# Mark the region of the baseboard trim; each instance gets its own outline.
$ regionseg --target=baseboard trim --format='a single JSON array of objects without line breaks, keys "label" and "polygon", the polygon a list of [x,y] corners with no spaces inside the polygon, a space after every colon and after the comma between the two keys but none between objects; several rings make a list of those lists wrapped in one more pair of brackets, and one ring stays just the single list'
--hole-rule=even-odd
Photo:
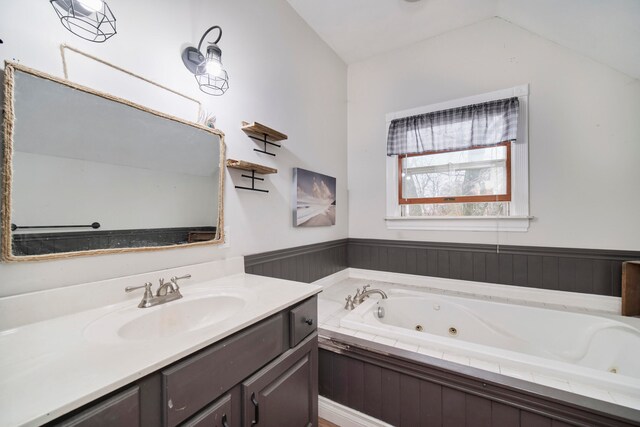
[{"label": "baseboard trim", "polygon": [[335,402],[322,396],[319,396],[319,417],[324,419],[341,427],[394,427],[389,424],[365,414]]}]

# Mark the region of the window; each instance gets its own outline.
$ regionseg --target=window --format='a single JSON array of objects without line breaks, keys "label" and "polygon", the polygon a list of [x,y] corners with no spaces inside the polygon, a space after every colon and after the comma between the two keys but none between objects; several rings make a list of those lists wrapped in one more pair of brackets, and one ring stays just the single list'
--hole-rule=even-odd
[{"label": "window", "polygon": [[398,154],[398,203],[403,206],[403,216],[470,216],[503,215],[507,212],[511,198],[511,143],[507,141],[488,147],[474,147],[464,150],[452,150],[432,151],[402,156]]},{"label": "window", "polygon": [[493,231],[527,231],[529,222],[528,199],[528,133],[527,128],[528,84],[510,89],[387,115],[389,129],[387,143],[387,227],[391,229],[415,229]]}]

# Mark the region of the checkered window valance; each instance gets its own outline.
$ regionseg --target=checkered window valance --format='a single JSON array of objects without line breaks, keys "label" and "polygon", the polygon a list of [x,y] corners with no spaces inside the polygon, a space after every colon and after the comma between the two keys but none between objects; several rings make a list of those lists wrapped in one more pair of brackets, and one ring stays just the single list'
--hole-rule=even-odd
[{"label": "checkered window valance", "polygon": [[387,155],[410,154],[432,151],[459,149],[491,145],[506,141],[516,140],[519,105],[517,96],[509,99],[504,99],[427,113],[393,120],[390,125],[387,142]]}]

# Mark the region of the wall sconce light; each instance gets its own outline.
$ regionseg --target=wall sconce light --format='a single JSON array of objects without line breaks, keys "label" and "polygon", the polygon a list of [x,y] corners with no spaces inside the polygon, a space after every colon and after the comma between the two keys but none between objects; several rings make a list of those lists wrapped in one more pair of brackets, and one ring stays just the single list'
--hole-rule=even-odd
[{"label": "wall sconce light", "polygon": [[49,0],[64,27],[74,34],[86,40],[93,42],[102,43],[111,37],[116,34],[116,19],[106,2],[99,0]]},{"label": "wall sconce light", "polygon": [[[222,29],[218,26],[213,26],[204,33],[198,45],[197,49],[190,46],[183,50],[182,55],[183,62],[186,67],[194,76],[201,90],[208,94],[218,96],[223,95],[229,88],[227,71],[223,68],[221,59],[222,51],[216,44],[220,41],[222,34]],[[206,36],[215,28],[220,32],[217,38],[214,42],[209,42],[206,51],[206,56],[201,53],[201,46]]]}]

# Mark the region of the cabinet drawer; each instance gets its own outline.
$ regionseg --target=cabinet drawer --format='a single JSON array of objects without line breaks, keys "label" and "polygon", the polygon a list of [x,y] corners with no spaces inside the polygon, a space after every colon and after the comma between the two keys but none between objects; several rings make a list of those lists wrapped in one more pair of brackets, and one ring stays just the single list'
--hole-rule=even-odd
[{"label": "cabinet drawer", "polygon": [[237,425],[237,422],[234,423],[232,411],[232,394],[226,394],[201,412],[192,419],[181,425],[181,427],[229,427]]},{"label": "cabinet drawer", "polygon": [[163,411],[165,426],[172,427],[186,420],[251,374],[286,350],[284,314],[281,313],[227,339],[198,354],[162,371]]},{"label": "cabinet drawer", "polygon": [[290,310],[289,318],[290,324],[290,347],[292,348],[296,346],[306,337],[317,329],[317,297],[315,296],[298,305]]},{"label": "cabinet drawer", "polygon": [[114,396],[85,410],[74,416],[60,423],[54,423],[55,426],[66,427],[140,427],[139,387],[135,387],[117,394]]}]

